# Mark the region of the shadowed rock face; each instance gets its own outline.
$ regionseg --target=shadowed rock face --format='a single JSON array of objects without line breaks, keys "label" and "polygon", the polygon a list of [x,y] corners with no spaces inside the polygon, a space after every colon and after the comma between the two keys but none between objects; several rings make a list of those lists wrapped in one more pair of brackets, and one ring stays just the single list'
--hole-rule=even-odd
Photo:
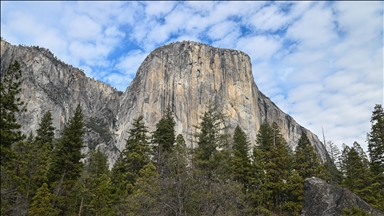
[{"label": "shadowed rock face", "polygon": [[304,186],[303,209],[301,215],[304,216],[336,216],[341,215],[344,208],[351,209],[352,207],[356,207],[369,213],[376,216],[383,216],[384,213],[377,210],[372,207],[368,204],[362,199],[347,189],[338,187],[328,184],[324,181],[318,178],[313,177],[305,180]]},{"label": "shadowed rock face", "polygon": [[251,143],[255,144],[256,134],[263,121],[274,122],[278,123],[285,138],[293,150],[304,131],[324,160],[326,152],[324,147],[316,136],[301,126],[290,116],[281,111],[271,100],[258,90],[254,80],[250,58],[247,54],[236,50],[222,49],[199,43],[186,41],[169,44],[158,48],[149,54],[137,71],[136,76],[124,94],[106,84],[87,77],[83,72],[56,59],[52,53],[45,49],[36,47],[14,46],[2,40],[1,45],[1,74],[5,73],[9,64],[16,59],[20,62],[23,73],[23,83],[21,97],[25,102],[28,111],[18,116],[24,133],[35,131],[42,116],[46,111],[50,110],[54,119],[53,123],[57,130],[56,137],[68,119],[72,115],[76,105],[80,103],[86,118],[87,130],[85,137],[86,147],[84,153],[99,146],[107,155],[111,166],[117,158],[119,150],[123,149],[133,119],[142,115],[150,131],[154,130],[156,124],[160,119],[167,106],[170,105],[175,115],[177,133],[181,133],[188,142],[195,131],[194,125],[198,124],[200,114],[204,112],[207,104],[211,101],[217,104],[229,118],[227,124],[231,133],[238,123],[248,135]]},{"label": "shadowed rock face", "polygon": [[20,95],[25,104],[27,111],[18,116],[18,121],[22,126],[21,130],[27,135],[31,130],[34,134],[42,117],[46,111],[50,110],[52,114],[53,124],[56,129],[55,136],[59,137],[60,133],[68,119],[72,116],[77,105],[80,103],[85,117],[87,128],[84,140],[87,147],[83,149],[83,153],[87,153],[91,149],[98,147],[107,154],[111,165],[117,158],[118,151],[114,144],[114,137],[108,133],[113,131],[116,126],[119,103],[121,92],[104,83],[100,82],[88,77],[80,70],[57,60],[51,52],[44,48],[20,46],[14,46],[5,41],[1,40],[1,77],[7,71],[9,64],[16,60],[20,62],[22,73],[22,91]]},{"label": "shadowed rock face", "polygon": [[148,55],[137,71],[136,77],[123,95],[118,116],[119,124],[117,144],[119,149],[124,149],[124,140],[128,136],[127,132],[133,119],[143,115],[151,132],[155,129],[155,125],[160,119],[168,104],[172,107],[176,122],[176,132],[182,134],[187,141],[192,138],[190,134],[196,131],[192,126],[199,123],[199,116],[204,112],[209,101],[216,103],[229,118],[230,133],[239,124],[249,137],[252,144],[255,143],[256,135],[263,121],[274,122],[278,123],[285,138],[290,146],[294,149],[303,131],[307,134],[312,143],[324,160],[325,152],[324,147],[316,136],[301,126],[290,116],[281,111],[271,100],[258,90],[253,77],[250,57],[245,53],[235,50],[217,48],[196,42],[182,41],[159,47]]}]

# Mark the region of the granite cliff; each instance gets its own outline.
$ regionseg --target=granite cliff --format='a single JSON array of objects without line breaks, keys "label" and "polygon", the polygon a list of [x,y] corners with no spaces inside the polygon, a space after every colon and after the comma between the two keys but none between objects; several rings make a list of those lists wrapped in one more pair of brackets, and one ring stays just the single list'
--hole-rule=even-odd
[{"label": "granite cliff", "polygon": [[22,73],[22,91],[20,95],[28,111],[24,112],[17,116],[19,122],[22,126],[21,130],[28,135],[30,131],[35,132],[44,113],[50,110],[53,118],[53,124],[56,129],[55,136],[59,137],[60,133],[68,119],[72,116],[77,105],[80,103],[85,117],[85,121],[87,128],[84,140],[87,147],[83,149],[83,153],[87,153],[91,149],[98,147],[107,154],[110,164],[117,160],[118,150],[114,144],[115,138],[112,131],[116,128],[117,121],[116,117],[118,112],[120,98],[122,93],[113,88],[109,85],[87,77],[83,71],[79,69],[66,64],[58,59],[48,50],[44,48],[23,46],[15,46],[1,39],[1,75],[5,74],[9,64],[15,60],[20,62]]},{"label": "granite cliff", "polygon": [[85,137],[86,147],[84,153],[99,146],[108,156],[110,164],[114,163],[120,150],[125,147],[125,140],[128,136],[127,132],[131,126],[132,119],[142,115],[150,131],[155,130],[155,125],[160,119],[163,112],[169,104],[174,112],[176,123],[176,132],[182,134],[188,141],[191,133],[195,132],[192,126],[198,124],[200,114],[205,111],[206,104],[210,101],[220,106],[229,119],[230,132],[239,124],[248,135],[253,145],[258,130],[263,121],[274,122],[278,123],[285,138],[293,150],[302,132],[306,133],[319,154],[325,159],[326,150],[316,135],[298,124],[293,118],[282,111],[267,97],[259,91],[254,81],[250,57],[245,53],[235,50],[217,48],[200,43],[187,41],[172,43],[158,48],[149,54],[138,69],[136,76],[123,94],[109,85],[87,77],[84,72],[57,59],[49,50],[37,47],[15,46],[1,40],[1,75],[5,73],[9,64],[16,59],[20,62],[23,73],[23,83],[21,96],[28,111],[18,116],[24,134],[36,130],[41,117],[46,111],[50,110],[54,119],[53,123],[57,130],[56,136],[59,136],[59,131],[63,129],[64,124],[72,114],[77,104],[80,103],[86,118],[87,132]]},{"label": "granite cliff", "polygon": [[285,138],[290,146],[294,149],[302,133],[306,133],[320,155],[324,160],[326,150],[316,135],[298,124],[293,118],[282,111],[267,97],[258,89],[254,81],[250,57],[241,51],[217,48],[204,44],[188,41],[183,41],[170,44],[160,47],[149,54],[139,68],[135,78],[122,96],[118,117],[119,121],[117,144],[119,149],[124,148],[124,141],[127,137],[127,132],[133,119],[142,114],[151,132],[155,129],[155,125],[160,119],[163,112],[168,105],[172,106],[176,122],[176,132],[182,134],[188,140],[195,129],[192,125],[198,125],[199,115],[203,113],[209,101],[218,104],[229,117],[229,125],[232,132],[238,123],[249,137],[254,145],[258,130],[263,121],[274,122],[278,123]]}]

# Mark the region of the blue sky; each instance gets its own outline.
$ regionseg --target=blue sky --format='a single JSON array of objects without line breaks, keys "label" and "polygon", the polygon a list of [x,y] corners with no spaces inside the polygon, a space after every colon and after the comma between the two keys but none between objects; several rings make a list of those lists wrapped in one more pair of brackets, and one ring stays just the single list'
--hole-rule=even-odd
[{"label": "blue sky", "polygon": [[40,46],[50,49],[60,60],[84,70],[88,76],[108,83],[122,91],[128,87],[142,61],[155,48],[175,41],[188,40],[201,42],[219,47],[241,50],[251,57],[255,81],[260,90],[268,96],[284,111],[294,117],[296,121],[320,136],[323,127],[327,140],[331,140],[341,148],[342,142],[350,146],[356,140],[366,149],[366,134],[370,129],[370,117],[375,104],[383,104],[383,2],[285,2],[281,1],[273,2],[248,1],[242,2],[169,2],[13,2],[1,1],[1,36],[10,43]]}]

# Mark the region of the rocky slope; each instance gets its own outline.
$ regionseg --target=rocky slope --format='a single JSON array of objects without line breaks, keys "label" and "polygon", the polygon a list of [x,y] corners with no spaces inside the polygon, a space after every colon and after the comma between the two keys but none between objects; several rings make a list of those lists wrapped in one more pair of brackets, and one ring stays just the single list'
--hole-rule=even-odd
[{"label": "rocky slope", "polygon": [[87,147],[83,149],[84,154],[98,146],[108,155],[111,164],[116,160],[118,154],[118,150],[114,144],[115,137],[112,135],[117,123],[116,115],[117,116],[121,92],[104,83],[95,80],[88,77],[79,69],[66,64],[57,59],[49,50],[37,47],[17,46],[12,45],[5,41],[1,40],[1,75],[5,74],[10,63],[16,60],[20,62],[23,77],[21,97],[25,104],[27,111],[18,116],[18,121],[22,126],[22,130],[26,135],[31,131],[34,133],[38,127],[41,117],[50,109],[53,119],[53,124],[56,129],[55,137],[58,137],[66,122],[73,114],[75,107],[80,103],[84,114],[87,127],[85,138],[85,142]]},{"label": "rocky slope", "polygon": [[325,150],[317,136],[301,126],[290,116],[281,111],[271,100],[258,90],[254,80],[250,58],[247,54],[236,50],[222,49],[191,41],[184,41],[170,44],[160,47],[149,54],[139,68],[135,78],[122,97],[118,114],[119,124],[117,144],[120,150],[124,147],[124,141],[127,137],[127,132],[133,119],[143,115],[150,130],[154,130],[155,124],[159,121],[164,110],[170,104],[175,115],[177,133],[181,133],[187,140],[191,139],[191,133],[195,132],[192,126],[198,124],[200,114],[205,111],[206,105],[211,101],[219,105],[229,117],[229,125],[233,130],[238,123],[248,135],[251,142],[255,143],[257,131],[264,120],[278,123],[286,140],[293,149],[296,145],[303,131],[306,133],[321,156],[325,158]]},{"label": "rocky slope", "polygon": [[303,209],[301,215],[304,216],[322,216],[341,215],[344,208],[351,209],[352,207],[356,207],[367,212],[368,213],[375,216],[383,216],[384,212],[375,209],[368,204],[362,199],[347,189],[340,188],[326,183],[326,182],[318,178],[313,177],[305,180],[304,186]]},{"label": "rocky slope", "polygon": [[123,149],[132,120],[142,114],[150,131],[155,130],[155,125],[160,119],[163,112],[169,103],[175,115],[177,133],[181,133],[187,140],[191,139],[191,133],[195,132],[192,126],[198,124],[199,115],[203,113],[209,101],[216,103],[229,117],[229,133],[239,124],[248,135],[250,140],[254,145],[257,132],[263,121],[277,122],[290,146],[294,148],[302,132],[306,133],[321,156],[325,158],[325,149],[317,137],[299,124],[290,116],[281,111],[271,100],[258,90],[253,77],[250,57],[246,54],[236,50],[222,49],[195,42],[186,41],[169,44],[158,48],[150,53],[139,68],[133,81],[123,94],[106,84],[87,77],[80,69],[75,68],[60,61],[50,52],[44,48],[20,46],[14,46],[2,40],[1,45],[1,74],[4,74],[9,64],[14,60],[20,61],[23,74],[23,89],[21,95],[26,104],[28,112],[22,114],[18,117],[25,133],[36,130],[41,117],[46,111],[51,110],[58,136],[68,118],[72,115],[76,105],[80,103],[86,116],[87,132],[85,139],[88,147],[84,149],[85,153],[99,145],[108,156],[111,165],[116,159],[119,151]]}]

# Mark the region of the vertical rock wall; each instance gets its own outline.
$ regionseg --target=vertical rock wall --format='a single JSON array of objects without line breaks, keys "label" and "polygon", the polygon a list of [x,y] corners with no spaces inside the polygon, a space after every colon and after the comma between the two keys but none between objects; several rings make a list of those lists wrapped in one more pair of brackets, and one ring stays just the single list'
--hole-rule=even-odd
[{"label": "vertical rock wall", "polygon": [[127,132],[133,119],[143,114],[146,123],[151,131],[155,129],[155,125],[160,119],[168,104],[172,106],[176,122],[176,132],[182,134],[186,140],[192,139],[191,134],[196,131],[192,126],[198,124],[200,114],[204,112],[207,104],[211,101],[217,104],[229,118],[230,133],[239,124],[248,135],[251,143],[255,144],[256,135],[261,124],[265,120],[271,123],[275,121],[280,125],[282,133],[291,147],[295,147],[303,131],[307,134],[320,154],[325,158],[325,150],[318,137],[296,123],[294,119],[280,110],[273,102],[258,90],[253,78],[250,57],[246,54],[236,50],[222,49],[195,42],[184,41],[174,43],[160,47],[149,54],[137,71],[136,77],[123,95],[118,116],[119,122],[117,144],[120,150],[124,148],[124,140],[128,136]]}]

